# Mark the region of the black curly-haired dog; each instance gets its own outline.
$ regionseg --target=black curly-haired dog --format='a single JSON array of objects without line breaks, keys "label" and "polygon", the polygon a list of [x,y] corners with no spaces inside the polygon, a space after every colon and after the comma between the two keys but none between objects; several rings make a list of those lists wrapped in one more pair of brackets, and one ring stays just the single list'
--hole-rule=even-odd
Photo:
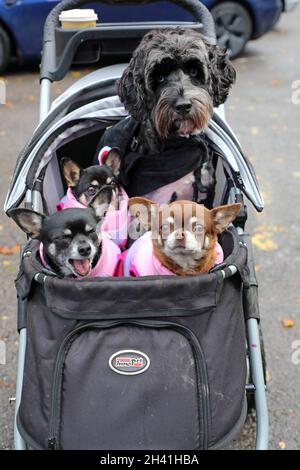
[{"label": "black curly-haired dog", "polygon": [[[123,158],[121,170],[122,183],[132,197],[151,193],[152,200],[154,190],[180,179],[192,171],[196,174],[202,167],[202,178],[211,179],[203,170],[203,162],[208,169],[208,152],[203,133],[209,122],[214,108],[225,102],[236,75],[226,53],[222,48],[207,43],[201,34],[191,29],[179,27],[153,31],[145,35],[138,48],[134,51],[131,61],[121,77],[118,90],[121,101],[132,117],[131,121],[119,124],[106,132],[101,144],[119,147]],[[133,133],[134,137],[129,146],[126,140],[126,130]],[[198,179],[198,186],[204,183]]]}]

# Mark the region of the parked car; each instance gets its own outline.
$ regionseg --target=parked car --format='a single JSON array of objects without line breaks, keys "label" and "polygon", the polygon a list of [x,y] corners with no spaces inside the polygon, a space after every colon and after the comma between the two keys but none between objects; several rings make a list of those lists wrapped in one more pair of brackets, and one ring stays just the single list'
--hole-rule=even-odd
[{"label": "parked car", "polygon": [[[26,62],[39,59],[42,46],[43,25],[46,17],[50,11],[58,2],[53,0],[0,0],[0,72],[5,70],[13,56],[21,62]],[[271,29],[280,15],[283,7],[282,1],[285,9],[296,0],[251,0],[235,1],[203,0],[204,4],[210,9],[215,19],[218,39],[219,43],[227,47],[233,57],[241,53],[248,41],[259,37]],[[92,3],[86,7],[92,7],[97,11],[100,21],[106,22],[166,20],[191,20],[190,14],[175,5],[168,2],[160,2],[141,6],[114,6],[97,3]]]}]

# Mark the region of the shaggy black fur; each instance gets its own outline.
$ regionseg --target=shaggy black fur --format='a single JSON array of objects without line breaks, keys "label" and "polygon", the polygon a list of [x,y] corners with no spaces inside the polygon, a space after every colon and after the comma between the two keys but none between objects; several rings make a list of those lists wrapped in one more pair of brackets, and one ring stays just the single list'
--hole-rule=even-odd
[{"label": "shaggy black fur", "polygon": [[119,93],[121,100],[128,111],[142,126],[143,137],[148,143],[151,149],[156,148],[157,140],[171,139],[177,136],[187,136],[201,133],[208,123],[213,111],[213,106],[218,106],[225,102],[236,75],[225,51],[219,47],[207,44],[202,35],[193,30],[179,27],[153,31],[147,34],[133,54],[132,58],[119,83]]}]

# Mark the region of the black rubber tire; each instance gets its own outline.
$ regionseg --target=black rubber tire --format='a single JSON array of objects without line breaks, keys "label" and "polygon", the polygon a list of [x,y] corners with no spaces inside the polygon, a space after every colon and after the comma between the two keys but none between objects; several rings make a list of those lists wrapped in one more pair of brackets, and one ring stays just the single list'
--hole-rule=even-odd
[{"label": "black rubber tire", "polygon": [[234,58],[241,54],[252,35],[253,28],[253,24],[251,16],[245,7],[236,2],[224,1],[212,8],[211,12],[215,20],[217,37],[218,44],[223,47],[226,47],[229,52],[230,57]]},{"label": "black rubber tire", "polygon": [[6,69],[10,61],[11,57],[11,42],[9,36],[3,27],[0,24],[0,73],[4,72]]}]

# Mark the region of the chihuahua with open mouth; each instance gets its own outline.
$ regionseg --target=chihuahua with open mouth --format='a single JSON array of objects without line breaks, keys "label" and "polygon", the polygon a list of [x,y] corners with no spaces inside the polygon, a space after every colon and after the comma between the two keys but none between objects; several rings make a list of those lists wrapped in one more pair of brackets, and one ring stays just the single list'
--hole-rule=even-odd
[{"label": "chihuahua with open mouth", "polygon": [[39,254],[42,264],[60,277],[71,277],[80,278],[85,277],[114,276],[120,260],[120,249],[107,235],[99,230],[111,201],[112,195],[112,189],[107,187],[99,191],[90,202],[88,208],[71,208],[46,216],[31,210],[23,208],[12,209],[9,214],[24,232],[31,237],[40,240]]},{"label": "chihuahua with open mouth", "polygon": [[123,258],[123,272],[125,276],[172,275],[196,275],[209,272],[214,266],[223,262],[224,258],[223,251],[218,242],[218,235],[224,231],[236,217],[241,207],[240,204],[223,205],[210,210],[199,204],[189,201],[179,200],[167,205],[158,205],[147,199],[139,197],[129,199],[129,205],[132,216],[138,219],[140,225],[148,227],[148,231],[134,242]]},{"label": "chihuahua with open mouth", "polygon": [[61,164],[62,172],[68,188],[66,195],[63,198],[56,206],[58,211],[70,208],[86,208],[97,192],[103,187],[108,186],[112,188],[113,192],[112,200],[102,225],[101,231],[108,233],[113,241],[120,247],[126,246],[127,238],[128,210],[128,197],[122,186],[119,185],[117,177],[119,173],[121,162],[119,152],[113,148],[108,148],[99,155],[99,165],[94,165],[87,168],[83,169],[74,161],[68,158],[61,158]]}]

